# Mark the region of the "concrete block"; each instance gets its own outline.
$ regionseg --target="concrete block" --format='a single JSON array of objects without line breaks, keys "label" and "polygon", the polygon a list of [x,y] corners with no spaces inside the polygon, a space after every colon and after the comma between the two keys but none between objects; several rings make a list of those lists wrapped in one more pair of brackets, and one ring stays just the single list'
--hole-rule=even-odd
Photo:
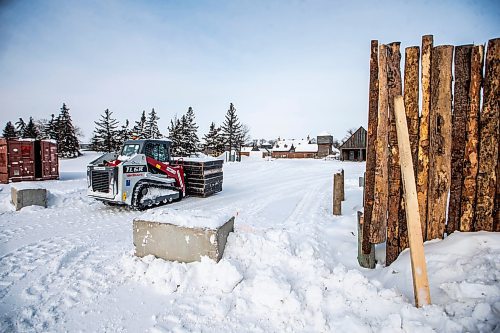
[{"label": "concrete block", "polygon": [[217,262],[221,259],[223,254],[229,233],[234,231],[234,217],[231,217],[228,221],[216,228],[190,227],[186,227],[162,222],[148,221],[138,218],[133,221],[133,240],[135,248],[135,255],[141,257],[148,255],[153,255],[164,260],[186,262],[200,261],[202,256],[207,256]]},{"label": "concrete block", "polygon": [[11,191],[11,203],[15,206],[16,210],[20,210],[21,208],[33,205],[39,205],[37,206],[47,207],[47,190],[40,188],[30,188],[20,189],[12,186]]}]

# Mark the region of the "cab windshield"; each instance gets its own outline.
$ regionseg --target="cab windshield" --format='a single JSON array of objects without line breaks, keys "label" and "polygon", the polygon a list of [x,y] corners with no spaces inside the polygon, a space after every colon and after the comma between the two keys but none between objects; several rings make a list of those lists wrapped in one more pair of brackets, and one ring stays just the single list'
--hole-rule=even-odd
[{"label": "cab windshield", "polygon": [[123,148],[121,154],[123,156],[131,156],[138,153],[140,145],[138,144],[125,144]]}]

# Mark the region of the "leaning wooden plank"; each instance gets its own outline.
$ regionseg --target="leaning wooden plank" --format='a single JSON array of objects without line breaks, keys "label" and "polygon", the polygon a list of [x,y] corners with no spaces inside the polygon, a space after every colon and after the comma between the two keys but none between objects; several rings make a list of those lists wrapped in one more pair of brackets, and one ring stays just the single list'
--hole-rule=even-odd
[{"label": "leaning wooden plank", "polygon": [[421,72],[422,96],[422,107],[419,128],[419,143],[418,152],[417,175],[417,191],[419,206],[420,218],[422,225],[422,231],[424,239],[426,241],[427,221],[427,213],[429,169],[429,118],[431,95],[431,58],[433,43],[433,35],[424,35],[422,39]]},{"label": "leaning wooden plank", "polygon": [[432,89],[431,100],[430,120],[429,124],[430,132],[429,186],[428,195],[427,240],[444,237],[446,221],[446,215],[448,192],[450,187],[451,169],[451,127],[452,105],[452,70],[453,46],[449,45],[438,46],[433,48],[432,59],[431,82]]},{"label": "leaning wooden plank", "polygon": [[370,226],[372,222],[372,213],[374,202],[375,173],[376,161],[376,150],[375,148],[377,135],[378,111],[378,40],[371,40],[370,67],[369,100],[367,142],[366,171],[365,176],[364,201],[364,207],[363,222],[362,226],[363,230],[363,248],[367,255],[369,254],[372,247],[369,240],[369,236]]},{"label": "leaning wooden plank", "polygon": [[388,171],[389,187],[387,227],[386,256],[386,264],[390,264],[396,259],[399,254],[398,234],[399,235],[398,229],[400,217],[400,211],[401,175],[399,163],[399,151],[397,141],[396,125],[394,115],[394,97],[398,95],[402,95],[402,85],[400,63],[401,58],[399,42],[394,42],[388,45],[388,60],[387,65],[389,113],[389,135],[388,139],[389,147],[389,166]]},{"label": "leaning wooden plank", "polygon": [[408,226],[408,230],[412,271],[415,303],[417,307],[430,304],[431,302],[423,242],[418,204],[411,150],[405,112],[403,97],[398,95],[395,100],[395,114],[400,155],[400,163],[402,175],[406,207],[406,218]]},{"label": "leaning wooden plank", "polygon": [[467,138],[464,155],[463,176],[461,206],[461,213],[459,230],[464,232],[473,231],[475,215],[478,163],[479,124],[480,104],[480,95],[483,75],[482,74],[484,58],[484,45],[473,46],[471,58],[471,80],[469,94],[470,108],[468,109],[466,131],[466,138]]},{"label": "leaning wooden plank", "polygon": [[500,38],[489,40],[486,53],[485,73],[483,93],[483,109],[480,115],[480,133],[479,156],[479,170],[477,182],[477,205],[475,230],[493,231],[494,202],[496,194],[497,171],[499,143],[499,134],[500,72]]},{"label": "leaning wooden plank", "polygon": [[[419,116],[419,66],[420,48],[417,46],[413,46],[405,49],[404,85],[404,97],[406,116],[410,140],[412,159],[414,163],[414,172],[416,173],[417,168],[418,138]],[[406,223],[404,217],[404,206],[405,208],[404,198],[402,198],[400,205],[400,217],[398,230],[399,232],[399,252],[408,247],[408,236]]]},{"label": "leaning wooden plank", "polygon": [[463,170],[466,140],[464,133],[466,133],[467,116],[470,108],[469,99],[471,67],[471,59],[472,45],[464,45],[455,47],[454,78],[453,110],[452,121],[451,178],[450,191],[448,209],[448,219],[446,227],[446,231],[448,235],[459,229],[461,211],[461,195],[463,179]]},{"label": "leaning wooden plank", "polygon": [[[387,75],[387,45],[380,45],[379,50],[379,64],[378,71],[379,87],[378,96],[379,94],[378,106],[376,152],[376,157],[374,195],[374,203],[371,220],[368,233],[370,243],[376,244],[385,242],[386,238],[387,218],[388,194],[388,98]],[[365,254],[367,249],[364,248]]]}]

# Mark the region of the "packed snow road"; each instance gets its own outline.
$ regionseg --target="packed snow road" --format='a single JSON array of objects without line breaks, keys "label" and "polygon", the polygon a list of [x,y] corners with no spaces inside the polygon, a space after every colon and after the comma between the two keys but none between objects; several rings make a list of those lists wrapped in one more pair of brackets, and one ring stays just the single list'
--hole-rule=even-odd
[{"label": "packed snow road", "polygon": [[[230,235],[223,258],[218,264],[208,259],[192,264],[174,263],[148,257],[140,259],[133,256],[132,219],[142,213],[123,208],[109,207],[86,197],[85,164],[96,155],[90,154],[78,159],[61,161],[61,180],[38,183],[50,190],[48,209],[31,206],[15,212],[9,202],[11,185],[0,185],[0,331],[28,332],[64,331],[77,332],[217,332],[350,331],[354,332],[387,331],[493,331],[498,323],[500,307],[499,267],[500,239],[496,233],[456,234],[443,241],[426,243],[433,305],[417,310],[413,305],[408,252],[404,252],[391,267],[365,271],[357,265],[356,211],[362,208],[362,188],[358,187],[358,178],[364,172],[364,164],[317,160],[300,160],[248,161],[225,164],[223,191],[209,198],[187,198],[169,205],[168,209],[231,210],[236,215],[235,232]],[[343,217],[331,216],[332,174],[339,168],[345,168],[346,201],[342,204]],[[382,246],[377,255],[383,262]],[[459,254],[449,254],[448,248]]]}]

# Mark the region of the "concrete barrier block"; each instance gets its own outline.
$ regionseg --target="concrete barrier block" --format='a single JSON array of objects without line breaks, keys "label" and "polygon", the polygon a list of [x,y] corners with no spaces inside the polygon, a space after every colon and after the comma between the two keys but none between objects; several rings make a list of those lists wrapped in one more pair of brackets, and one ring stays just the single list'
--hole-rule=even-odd
[{"label": "concrete barrier block", "polygon": [[221,259],[223,254],[229,233],[234,231],[234,217],[232,217],[221,225],[215,228],[207,227],[186,227],[164,222],[150,221],[143,218],[138,218],[133,221],[133,241],[135,248],[135,255],[141,257],[149,255],[171,261],[187,262],[200,261],[202,256],[207,256],[217,262]]},{"label": "concrete barrier block", "polygon": [[12,186],[11,191],[11,201],[14,206],[16,210],[20,210],[21,208],[29,206],[34,205],[45,207],[47,207],[47,190],[40,188],[28,188],[20,189]]}]

